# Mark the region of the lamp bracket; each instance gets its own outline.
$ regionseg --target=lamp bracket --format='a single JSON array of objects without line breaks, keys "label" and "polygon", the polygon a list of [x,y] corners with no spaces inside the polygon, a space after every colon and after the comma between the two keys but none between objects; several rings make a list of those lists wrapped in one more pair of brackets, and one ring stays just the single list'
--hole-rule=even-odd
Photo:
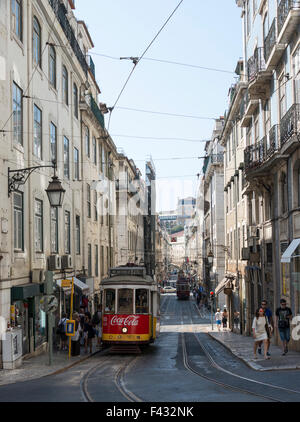
[{"label": "lamp bracket", "polygon": [[[56,165],[54,162],[53,165],[49,166],[38,166],[22,169],[14,170],[10,170],[10,168],[8,168],[8,196],[9,198],[11,193],[17,191],[21,185],[24,185],[27,181],[29,177],[36,169],[43,168],[52,168],[56,169]],[[12,172],[14,174],[11,176]]]}]

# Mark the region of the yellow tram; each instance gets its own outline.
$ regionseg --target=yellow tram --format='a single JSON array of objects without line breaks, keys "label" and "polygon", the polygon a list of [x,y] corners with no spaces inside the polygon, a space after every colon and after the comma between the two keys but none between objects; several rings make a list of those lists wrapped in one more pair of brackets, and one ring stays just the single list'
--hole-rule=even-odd
[{"label": "yellow tram", "polygon": [[160,295],[157,284],[150,276],[146,275],[146,269],[143,267],[137,267],[128,265],[110,269],[108,278],[102,280],[101,286],[102,296],[102,340],[105,345],[145,345],[154,342],[159,332],[160,316]]}]

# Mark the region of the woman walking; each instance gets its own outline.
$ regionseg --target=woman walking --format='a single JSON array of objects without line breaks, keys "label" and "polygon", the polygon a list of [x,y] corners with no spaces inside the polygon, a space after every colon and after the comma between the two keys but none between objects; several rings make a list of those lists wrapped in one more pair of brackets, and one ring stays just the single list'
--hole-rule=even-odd
[{"label": "woman walking", "polygon": [[224,332],[226,328],[227,330],[227,327],[228,313],[226,308],[225,306],[222,314],[222,315],[223,330]]},{"label": "woman walking", "polygon": [[82,329],[80,321],[80,317],[78,313],[74,313],[76,314],[73,314],[73,319],[75,322],[75,334],[72,338],[71,336],[71,354],[72,356],[76,356],[80,355],[80,336]]},{"label": "woman walking", "polygon": [[253,329],[254,347],[254,358],[257,359],[257,349],[261,341],[263,341],[264,345],[264,358],[266,359],[270,359],[270,356],[267,355],[268,347],[268,335],[271,331],[271,326],[270,326],[267,318],[266,317],[264,309],[261,308],[256,311],[256,315],[253,320],[252,329]]}]

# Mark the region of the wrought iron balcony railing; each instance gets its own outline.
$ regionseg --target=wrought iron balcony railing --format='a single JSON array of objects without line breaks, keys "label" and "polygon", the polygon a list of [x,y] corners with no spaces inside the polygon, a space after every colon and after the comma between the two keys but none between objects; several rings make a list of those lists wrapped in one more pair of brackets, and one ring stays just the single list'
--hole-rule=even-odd
[{"label": "wrought iron balcony railing", "polygon": [[277,27],[278,25],[278,33],[279,35],[283,27],[288,16],[290,11],[294,9],[300,9],[300,1],[298,0],[281,0],[278,6],[277,12],[278,20]]},{"label": "wrought iron balcony railing", "polygon": [[95,69],[95,65],[93,61],[91,56],[89,54],[87,57],[87,63],[94,77],[95,78],[96,78]]},{"label": "wrought iron balcony railing", "polygon": [[206,157],[205,158],[204,164],[203,167],[203,173],[206,174],[208,167],[212,164],[222,164],[224,160],[224,155],[223,153],[220,153],[216,154],[212,154]]},{"label": "wrought iron balcony railing", "polygon": [[265,62],[267,62],[269,58],[273,48],[276,44],[277,39],[276,26],[276,18],[274,18],[274,19],[271,26],[267,36],[266,37],[264,41],[264,54]]},{"label": "wrought iron balcony railing", "polygon": [[105,127],[105,124],[104,117],[99,108],[96,102],[92,96],[91,93],[89,97],[90,99],[90,104],[89,104],[92,111],[97,120],[104,130]]},{"label": "wrought iron balcony railing", "polygon": [[281,147],[295,134],[299,133],[298,127],[300,120],[300,104],[293,104],[287,112],[282,118],[280,124],[280,145]]},{"label": "wrought iron balcony railing", "polygon": [[250,82],[252,82],[256,77],[258,73],[265,70],[264,47],[258,47],[257,49],[256,47],[254,54],[248,61],[248,77]]},{"label": "wrought iron balcony railing", "polygon": [[272,157],[275,152],[279,150],[280,146],[279,137],[279,125],[274,125],[270,130],[268,135],[267,135],[265,151],[266,156],[265,157],[266,160]]},{"label": "wrought iron balcony railing", "polygon": [[48,0],[67,38],[73,50],[73,51],[81,65],[86,75],[88,70],[88,65],[86,61],[85,57],[78,43],[73,30],[71,26],[67,17],[67,10],[64,5],[60,0]]}]

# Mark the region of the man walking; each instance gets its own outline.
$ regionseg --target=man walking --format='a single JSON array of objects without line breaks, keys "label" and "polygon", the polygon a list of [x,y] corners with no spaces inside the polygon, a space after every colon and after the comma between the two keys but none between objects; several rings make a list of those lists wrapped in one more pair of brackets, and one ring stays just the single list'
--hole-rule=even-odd
[{"label": "man walking", "polygon": [[[264,310],[266,318],[267,318],[269,325],[271,325],[272,329],[273,332],[274,330],[274,323],[273,319],[272,312],[267,306],[267,301],[265,300],[264,299],[261,303],[261,308]],[[270,338],[268,338],[267,343],[267,351],[266,355],[269,356],[271,356],[269,352],[270,344]],[[261,354],[262,352],[261,348],[262,344],[260,341],[258,349],[258,353]]]},{"label": "man walking", "polygon": [[276,311],[276,323],[283,346],[283,351],[282,356],[286,355],[288,352],[288,344],[290,340],[290,321],[292,318],[292,312],[290,308],[286,306],[286,300],[281,298],[280,302],[280,306]]}]

